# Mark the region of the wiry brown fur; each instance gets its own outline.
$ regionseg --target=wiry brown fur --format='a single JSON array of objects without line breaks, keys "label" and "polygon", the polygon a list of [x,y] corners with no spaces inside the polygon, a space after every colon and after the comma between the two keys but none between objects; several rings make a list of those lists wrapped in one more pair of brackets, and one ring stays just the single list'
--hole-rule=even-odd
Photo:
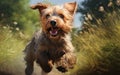
[{"label": "wiry brown fur", "polygon": [[[25,51],[26,54],[25,59],[27,67],[26,67],[25,71],[26,75],[31,75],[33,71],[34,60],[35,61],[36,61],[41,67],[44,73],[42,73],[42,75],[48,73],[52,70],[54,64],[56,64],[57,69],[62,72],[64,72],[68,70],[69,69],[73,68],[73,67],[76,62],[76,58],[73,52],[74,50],[74,48],[71,42],[71,39],[69,34],[71,30],[72,26],[72,22],[74,13],[76,8],[76,3],[65,3],[63,7],[61,6],[52,6],[48,7],[48,5],[46,5],[39,3],[41,4],[37,4],[31,7],[34,9],[39,9],[41,19],[42,23],[42,30],[35,33],[35,34],[30,42],[29,42],[24,51]],[[48,29],[52,28],[52,25],[50,24],[51,20],[54,20],[56,23],[57,30],[58,32],[56,36],[53,36],[50,34]],[[49,14],[48,18],[46,15],[48,15]],[[70,7],[71,6],[73,7]]]}]

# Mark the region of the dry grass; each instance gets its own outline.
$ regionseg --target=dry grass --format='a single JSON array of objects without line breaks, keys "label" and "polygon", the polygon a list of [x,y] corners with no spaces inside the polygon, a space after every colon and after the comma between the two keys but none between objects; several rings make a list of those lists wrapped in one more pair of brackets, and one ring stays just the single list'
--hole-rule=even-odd
[{"label": "dry grass", "polygon": [[[116,14],[112,15],[111,13],[111,15],[109,14],[105,21],[103,22],[105,23],[99,22],[97,26],[100,26],[96,28],[95,29],[95,30],[91,32],[87,32],[81,33],[78,35],[73,36],[73,40],[74,46],[75,46],[77,50],[77,54],[78,60],[77,64],[74,70],[72,70],[70,74],[68,74],[69,75],[71,74],[72,75],[97,75],[101,74],[104,75],[105,73],[109,75],[109,73],[114,74],[117,69],[114,69],[114,71],[111,71],[112,67],[114,67],[114,65],[112,64],[117,63],[115,64],[119,65],[120,61],[116,61],[119,60],[119,56],[118,56],[113,53],[118,53],[118,54],[120,53],[119,48],[120,50],[120,41],[119,43],[120,37],[119,39],[120,35],[120,24],[119,19],[120,21],[120,16]],[[115,62],[111,62],[111,60],[114,60],[115,58]],[[115,66],[117,67],[115,68],[119,68],[120,66]],[[116,72],[119,74],[120,74],[120,72]],[[90,25],[92,25],[91,23]]]}]

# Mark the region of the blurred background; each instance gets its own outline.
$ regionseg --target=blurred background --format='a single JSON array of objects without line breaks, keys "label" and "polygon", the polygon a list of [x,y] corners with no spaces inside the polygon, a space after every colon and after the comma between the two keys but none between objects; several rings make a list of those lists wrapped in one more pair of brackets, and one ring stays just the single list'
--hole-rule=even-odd
[{"label": "blurred background", "polygon": [[[32,36],[35,31],[40,29],[40,23],[38,15],[39,15],[38,11],[30,9],[30,5],[38,2],[49,3],[54,5],[57,4],[62,4],[66,2],[70,2],[77,1],[78,5],[78,7],[77,12],[75,17],[74,26],[72,34],[72,42],[76,49],[75,52],[77,56],[77,63],[75,67],[75,68],[64,74],[59,72],[55,69],[49,74],[52,75],[120,75],[120,0],[0,0],[0,75],[24,75],[25,62],[24,61],[24,55],[23,50],[32,37]],[[35,70],[33,74],[34,75],[40,75],[40,68],[37,66],[35,66]]]}]

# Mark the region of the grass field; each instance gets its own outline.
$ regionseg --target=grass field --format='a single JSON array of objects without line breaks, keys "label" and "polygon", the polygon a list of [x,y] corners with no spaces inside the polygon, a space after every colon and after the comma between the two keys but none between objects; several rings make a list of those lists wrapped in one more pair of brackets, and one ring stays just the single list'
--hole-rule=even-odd
[{"label": "grass field", "polygon": [[[51,75],[55,74],[56,75],[100,75],[98,74],[104,75],[104,74],[108,75],[112,75],[116,73],[120,74],[120,15],[117,14],[111,15],[108,14],[108,17],[104,23],[104,26],[103,23],[99,22],[99,27],[95,28],[94,27],[92,32],[87,32],[75,34],[74,32],[72,35],[72,41],[76,49],[76,52],[75,50],[78,59],[76,67],[72,70],[65,74],[62,74],[55,70],[51,73]],[[0,28],[0,75],[24,75],[25,62],[24,61],[24,55],[23,50],[27,43],[30,39],[35,30],[32,31],[25,34],[20,30],[18,29],[15,30],[17,31],[12,31],[9,27],[5,26],[7,27],[1,25]],[[34,75],[37,75],[41,72],[37,72],[41,69],[39,67],[35,66],[36,68]],[[113,65],[114,64],[116,65]]]}]

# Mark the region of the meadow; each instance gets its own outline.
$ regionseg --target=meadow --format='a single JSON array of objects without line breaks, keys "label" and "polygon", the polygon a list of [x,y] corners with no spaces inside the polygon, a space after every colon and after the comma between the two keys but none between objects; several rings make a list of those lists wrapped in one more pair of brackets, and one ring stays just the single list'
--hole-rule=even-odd
[{"label": "meadow", "polygon": [[[55,70],[50,74],[53,75],[98,75],[120,75],[120,10],[109,13],[107,13],[106,17],[104,20],[96,19],[97,23],[96,24],[90,23],[92,22],[87,22],[88,27],[87,31],[85,30],[74,28],[72,34],[72,42],[75,47],[75,52],[77,56],[77,63],[75,67],[75,68],[64,74],[60,73],[56,70]],[[30,40],[32,37],[32,36],[36,30],[40,29],[40,24],[38,14],[36,11],[32,11],[34,10],[24,8],[24,9],[22,10],[26,12],[22,14],[18,14],[19,11],[17,12],[12,13],[12,15],[10,18],[3,17],[0,20],[0,75],[24,75],[25,62],[24,61],[24,53],[23,51],[26,45]],[[38,68],[37,69],[34,74],[35,75],[39,74],[39,72],[37,72],[41,69],[36,66],[34,66]],[[8,22],[8,19],[9,19],[13,22]],[[20,5],[21,5],[21,1],[19,0],[20,1]],[[3,0],[5,1],[7,0]]]}]

